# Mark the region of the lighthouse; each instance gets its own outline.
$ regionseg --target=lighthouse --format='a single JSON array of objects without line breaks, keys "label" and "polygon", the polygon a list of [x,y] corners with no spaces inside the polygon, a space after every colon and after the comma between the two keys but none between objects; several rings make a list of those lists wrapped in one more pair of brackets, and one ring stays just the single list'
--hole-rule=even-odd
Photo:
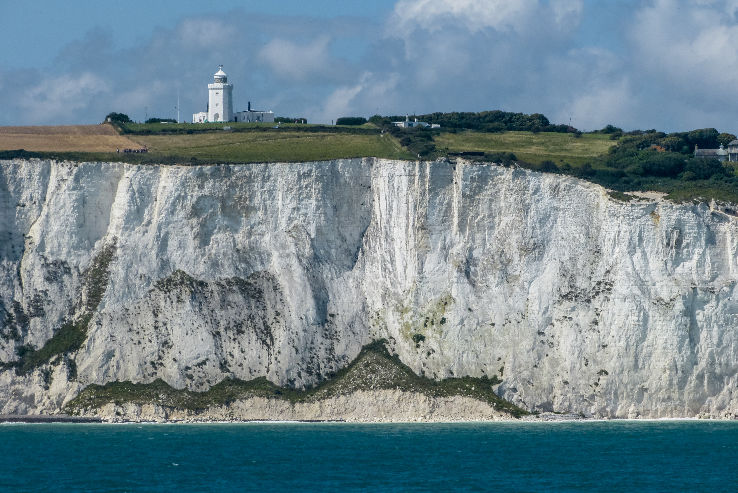
[{"label": "lighthouse", "polygon": [[219,122],[256,122],[267,123],[274,122],[274,113],[271,111],[255,110],[251,108],[251,103],[249,102],[247,110],[234,113],[233,108],[232,95],[233,85],[228,83],[227,74],[222,70],[223,65],[219,65],[219,69],[214,75],[214,83],[208,84],[209,94],[207,111],[194,113],[192,117],[192,123]]},{"label": "lighthouse", "polygon": [[232,95],[233,85],[227,82],[227,75],[223,70],[221,64],[218,71],[214,75],[214,82],[208,85],[209,93],[208,115],[207,120],[211,122],[228,122],[233,120],[233,112]]}]

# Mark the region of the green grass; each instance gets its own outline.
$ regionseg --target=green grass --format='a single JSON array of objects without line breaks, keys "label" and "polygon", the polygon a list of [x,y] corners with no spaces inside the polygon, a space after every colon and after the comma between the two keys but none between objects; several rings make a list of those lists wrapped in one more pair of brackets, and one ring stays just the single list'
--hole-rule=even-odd
[{"label": "green grass", "polygon": [[466,396],[487,402],[496,409],[517,417],[528,414],[526,411],[501,398],[494,392],[493,386],[501,382],[496,378],[450,378],[438,381],[419,376],[397,358],[387,352],[383,340],[364,347],[352,363],[315,387],[307,390],[298,390],[276,386],[262,377],[249,381],[226,379],[204,392],[197,392],[175,389],[159,379],[147,384],[136,384],[129,382],[114,382],[103,385],[90,385],[66,406],[66,411],[75,415],[84,409],[96,409],[108,403],[122,404],[127,403],[145,404],[152,403],[165,407],[202,412],[213,406],[226,405],[237,400],[258,397],[282,399],[292,402],[314,402],[341,395],[345,395],[361,390],[380,390],[385,389],[418,392],[435,397]]},{"label": "green grass", "polygon": [[35,351],[32,347],[22,346],[18,351],[19,359],[14,365],[18,374],[23,375],[28,373],[48,362],[55,356],[80,349],[87,336],[87,326],[92,316],[88,314],[77,320],[63,324],[59,330],[39,349]]},{"label": "green grass", "polygon": [[635,196],[626,194],[622,192],[614,190],[608,191],[608,195],[615,200],[622,202],[629,202],[635,199],[636,198]]},{"label": "green grass", "polygon": [[219,122],[221,123],[203,123],[199,124],[177,123],[153,123],[149,124],[139,123],[119,123],[115,125],[121,134],[146,135],[192,134],[214,132],[221,132],[227,127],[230,132],[277,132],[282,131],[295,132],[370,134],[377,134],[381,131],[373,124],[369,123],[358,126],[314,124],[279,123]]},{"label": "green grass", "polygon": [[563,133],[543,132],[539,133],[516,131],[497,133],[486,133],[470,131],[455,133],[441,133],[434,138],[435,142],[438,149],[445,152],[456,152],[483,151],[488,153],[501,152],[513,152],[518,159],[533,164],[538,164],[546,160],[552,161],[558,165],[567,162],[573,166],[580,165],[594,157],[607,153],[608,149],[617,143],[606,135],[598,134],[583,134],[579,138],[570,133]]},{"label": "green grass", "polygon": [[699,202],[708,202],[712,199],[738,204],[738,188],[735,183],[716,180],[682,181],[675,179],[653,179],[651,180],[644,180],[645,183],[638,188],[642,191],[647,191],[651,190],[667,193],[666,198],[675,202],[680,203],[696,201]]},{"label": "green grass", "polygon": [[214,132],[194,134],[156,135],[134,135],[132,139],[149,148],[147,159],[162,157],[189,162],[194,159],[200,162],[233,163],[268,162],[297,162],[359,157],[377,157],[393,159],[411,159],[410,154],[402,148],[397,140],[390,135],[323,132],[305,132],[276,130],[253,132]]}]

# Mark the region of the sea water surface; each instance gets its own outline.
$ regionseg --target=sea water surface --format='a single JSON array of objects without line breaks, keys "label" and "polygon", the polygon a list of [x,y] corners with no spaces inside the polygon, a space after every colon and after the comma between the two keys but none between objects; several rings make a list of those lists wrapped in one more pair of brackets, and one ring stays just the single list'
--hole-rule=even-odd
[{"label": "sea water surface", "polygon": [[357,490],[414,491],[738,491],[738,422],[666,421],[642,422],[609,422],[442,424],[374,424],[310,423],[184,424],[0,424],[0,491],[353,491]]}]

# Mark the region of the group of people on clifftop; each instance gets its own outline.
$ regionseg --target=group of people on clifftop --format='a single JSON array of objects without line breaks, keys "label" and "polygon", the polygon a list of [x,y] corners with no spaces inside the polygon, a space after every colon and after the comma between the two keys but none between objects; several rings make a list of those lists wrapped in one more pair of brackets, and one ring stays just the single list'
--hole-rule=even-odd
[{"label": "group of people on clifftop", "polygon": [[[145,147],[137,149],[126,148],[122,150],[123,153],[147,153],[148,149]],[[116,153],[120,153],[121,151],[119,148],[116,148]]]}]

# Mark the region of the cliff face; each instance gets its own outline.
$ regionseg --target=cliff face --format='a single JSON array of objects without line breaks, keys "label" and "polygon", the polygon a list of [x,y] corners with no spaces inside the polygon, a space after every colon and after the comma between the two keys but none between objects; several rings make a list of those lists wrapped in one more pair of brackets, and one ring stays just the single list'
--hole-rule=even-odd
[{"label": "cliff face", "polygon": [[308,386],[349,363],[370,341],[384,337],[403,362],[426,377],[499,376],[501,396],[526,408],[612,417],[721,416],[738,414],[738,219],[704,204],[677,205],[666,201],[616,202],[600,187],[576,179],[490,165],[356,159],[314,163],[191,167],[37,161],[0,161],[0,357],[0,413],[56,411],[88,384],[128,380],[145,383],[160,377],[174,387],[203,391],[227,376],[247,380],[263,375],[277,384]]}]

